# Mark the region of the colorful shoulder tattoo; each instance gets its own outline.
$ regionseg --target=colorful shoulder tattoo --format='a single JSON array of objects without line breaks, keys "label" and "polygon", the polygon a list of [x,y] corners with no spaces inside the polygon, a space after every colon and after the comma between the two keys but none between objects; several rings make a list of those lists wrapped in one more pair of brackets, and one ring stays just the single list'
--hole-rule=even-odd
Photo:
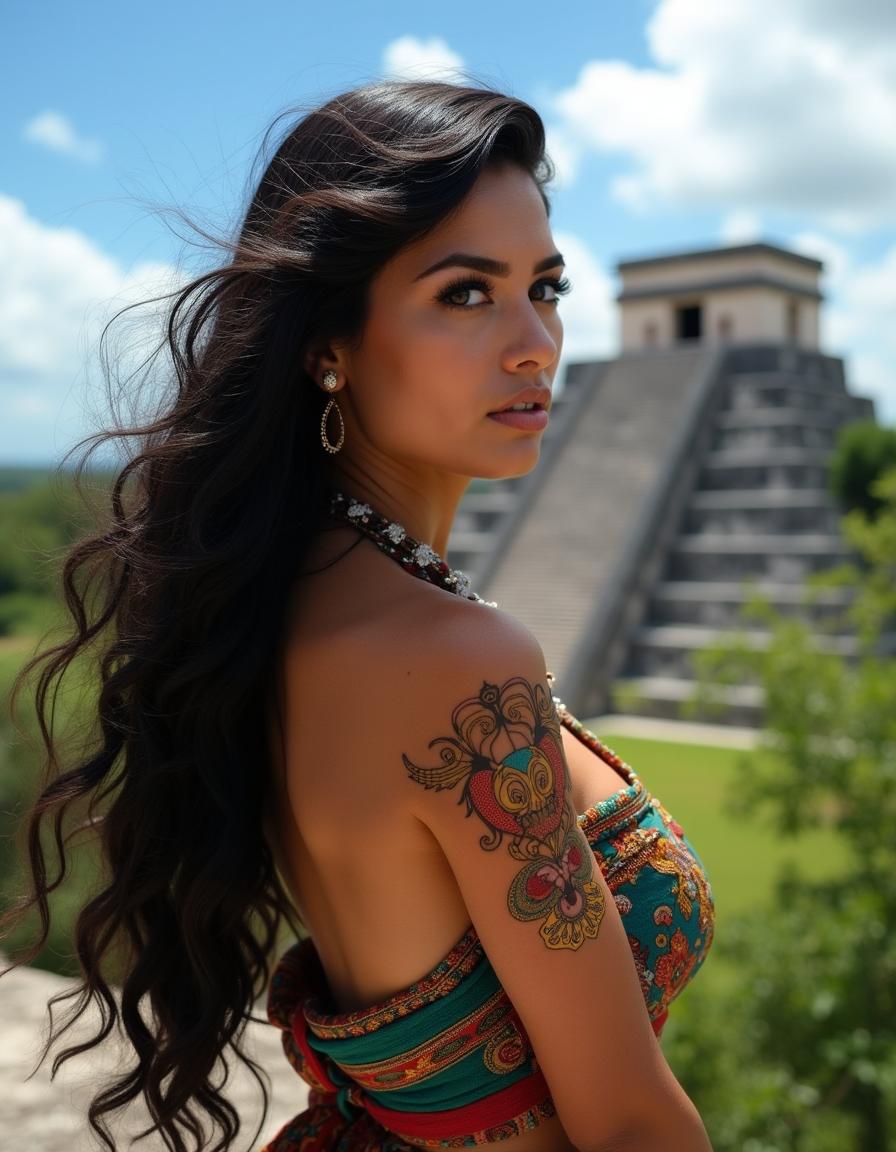
[{"label": "colorful shoulder tattoo", "polygon": [[479,839],[485,851],[496,850],[507,837],[510,856],[524,865],[513,879],[508,896],[508,910],[518,921],[541,920],[540,933],[548,948],[578,949],[585,939],[596,937],[604,912],[604,894],[598,882],[591,879],[593,859],[566,800],[571,787],[563,754],[561,728],[548,686],[514,677],[500,686],[484,682],[477,696],[464,700],[452,713],[453,736],[439,736],[428,745],[437,750],[439,762],[435,767],[419,767],[403,754],[403,762],[411,778],[423,787],[437,791],[463,785],[458,803],[466,802],[468,818],[474,811],[489,831]]}]

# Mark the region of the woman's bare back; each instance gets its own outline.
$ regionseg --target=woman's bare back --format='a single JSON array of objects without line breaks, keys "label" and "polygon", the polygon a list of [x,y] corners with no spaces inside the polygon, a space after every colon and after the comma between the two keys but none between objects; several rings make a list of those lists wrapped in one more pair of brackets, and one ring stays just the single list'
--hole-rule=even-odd
[{"label": "woman's bare back", "polygon": [[[443,852],[432,834],[402,801],[405,772],[400,759],[403,735],[402,654],[411,645],[426,643],[425,623],[456,604],[455,596],[406,573],[365,539],[330,567],[297,581],[282,672],[283,751],[276,727],[271,742],[275,751],[270,828],[281,871],[323,964],[338,1012],[354,1011],[386,998],[431,971],[470,927],[470,917]],[[620,789],[625,783],[615,771],[563,728],[564,744],[577,812]],[[504,1142],[518,1152],[545,1152],[570,1147],[556,1117],[535,1130]],[[321,567],[352,544],[356,534],[346,527],[320,536],[307,568]]]}]

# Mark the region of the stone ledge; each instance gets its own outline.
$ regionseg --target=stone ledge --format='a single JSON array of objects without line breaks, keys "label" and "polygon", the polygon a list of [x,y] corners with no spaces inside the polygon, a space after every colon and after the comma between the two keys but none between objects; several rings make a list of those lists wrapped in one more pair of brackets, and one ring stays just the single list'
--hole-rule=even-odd
[{"label": "stone ledge", "polygon": [[[103,1147],[93,1135],[86,1120],[88,1103],[107,1077],[127,1060],[127,1052],[113,1033],[101,1047],[64,1064],[53,1081],[50,1077],[51,1055],[29,1080],[48,1030],[47,999],[70,985],[69,981],[38,969],[21,967],[0,977],[0,1032],[5,1037],[0,1053],[0,1145],[10,1147],[5,1140],[14,1135],[14,1147],[31,1152],[95,1152]],[[243,1067],[233,1067],[226,1095],[238,1109],[244,1125],[232,1152],[251,1152],[273,1136],[280,1126],[306,1106],[307,1089],[286,1061],[280,1043],[280,1032],[268,1025],[250,1022],[246,1035],[246,1051],[261,1064],[270,1079],[270,1108],[259,1139],[251,1140],[261,1115],[260,1089]],[[117,1146],[122,1150],[130,1148],[130,1138],[148,1123],[142,1106],[133,1105],[111,1124]],[[94,1029],[89,1022],[72,1030],[53,1052],[80,1038],[87,1038]],[[145,1139],[134,1146],[137,1152],[164,1152],[165,1145],[158,1137]],[[56,1013],[65,1012],[66,1004],[55,1008]],[[261,1005],[255,1015],[264,1016]],[[0,955],[0,970],[6,962]]]}]

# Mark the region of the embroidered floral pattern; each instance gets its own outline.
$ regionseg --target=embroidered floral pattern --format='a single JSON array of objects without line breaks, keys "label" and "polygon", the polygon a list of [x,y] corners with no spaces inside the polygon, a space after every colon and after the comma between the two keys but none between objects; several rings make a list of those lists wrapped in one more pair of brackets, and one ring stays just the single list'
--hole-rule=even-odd
[{"label": "embroidered floral pattern", "polygon": [[635,773],[608,749],[576,719],[571,725],[561,711],[561,721],[610,763],[627,771],[634,782],[579,816],[579,820],[624,922],[650,1017],[655,1024],[665,1018],[670,1003],[683,989],[704,960],[713,938],[715,916],[711,887],[701,861],[679,825],[660,802],[647,791]]}]

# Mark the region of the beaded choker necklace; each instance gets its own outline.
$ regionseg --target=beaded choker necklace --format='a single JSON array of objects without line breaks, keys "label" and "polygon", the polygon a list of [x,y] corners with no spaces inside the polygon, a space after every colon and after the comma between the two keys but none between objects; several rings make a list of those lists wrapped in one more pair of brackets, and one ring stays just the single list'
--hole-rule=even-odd
[{"label": "beaded choker necklace", "polygon": [[328,504],[329,515],[353,526],[365,534],[407,571],[418,577],[443,588],[464,598],[497,607],[496,601],[487,601],[471,590],[469,576],[459,569],[452,569],[430,545],[419,542],[409,535],[400,524],[380,515],[370,505],[332,489]]}]

